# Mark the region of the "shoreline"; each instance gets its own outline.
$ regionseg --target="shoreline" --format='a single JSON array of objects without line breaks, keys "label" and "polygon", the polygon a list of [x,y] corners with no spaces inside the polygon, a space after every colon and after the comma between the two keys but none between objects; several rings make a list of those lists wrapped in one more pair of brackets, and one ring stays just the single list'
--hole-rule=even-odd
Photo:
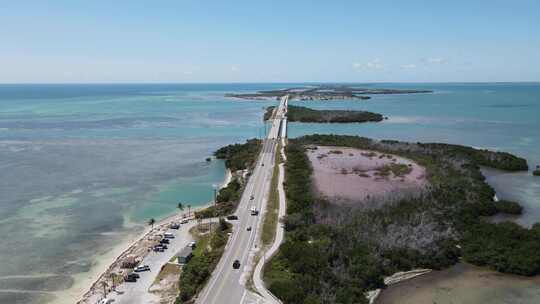
[{"label": "shoreline", "polygon": [[446,269],[434,271],[413,279],[401,282],[388,287],[378,297],[374,304],[392,304],[396,303],[407,304],[455,303],[492,303],[496,304],[511,303],[538,303],[540,287],[540,276],[526,277],[508,274],[503,274],[485,267],[475,266],[462,261]]},{"label": "shoreline", "polygon": [[[87,277],[84,279],[76,280],[73,286],[66,290],[57,293],[64,293],[68,294],[61,297],[57,297],[56,303],[75,303],[79,304],[94,303],[88,301],[102,291],[102,287],[100,283],[106,278],[111,271],[118,267],[121,261],[136,250],[141,249],[143,241],[154,236],[162,229],[174,222],[185,218],[189,219],[193,219],[194,213],[210,206],[213,202],[206,202],[203,205],[191,208],[191,217],[184,217],[184,212],[171,214],[164,217],[155,224],[153,229],[149,227],[145,227],[142,231],[129,236],[127,240],[113,247],[113,249],[97,257],[95,266],[88,272],[75,275],[75,277]],[[221,189],[227,186],[232,179],[232,170],[226,169],[224,179],[219,188]]]}]

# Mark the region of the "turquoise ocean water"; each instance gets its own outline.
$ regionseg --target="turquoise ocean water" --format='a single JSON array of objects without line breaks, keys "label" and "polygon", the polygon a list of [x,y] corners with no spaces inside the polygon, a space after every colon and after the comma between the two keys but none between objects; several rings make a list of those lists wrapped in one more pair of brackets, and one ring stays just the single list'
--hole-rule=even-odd
[{"label": "turquoise ocean water", "polygon": [[[200,206],[212,199],[212,185],[222,182],[225,173],[222,161],[205,162],[205,158],[220,146],[263,135],[262,109],[275,101],[243,101],[223,98],[225,93],[289,87],[299,84],[201,84],[193,85],[143,85],[0,85],[0,233],[3,237],[0,246],[0,303],[34,303],[55,302],[57,293],[72,286],[75,277],[90,270],[97,255],[103,253],[127,235],[140,231],[150,217],[160,218],[174,212],[178,201]],[[434,94],[380,95],[366,101],[292,102],[322,109],[363,109],[381,113],[390,118],[382,123],[356,124],[290,124],[290,137],[313,133],[334,133],[359,135],[373,138],[457,143],[511,152],[526,158],[531,166],[540,165],[540,84],[371,84],[372,87],[432,89]],[[491,172],[488,180],[497,189],[499,197],[517,200],[525,206],[525,214],[516,220],[525,225],[540,221],[540,180],[527,173],[512,174]]]}]

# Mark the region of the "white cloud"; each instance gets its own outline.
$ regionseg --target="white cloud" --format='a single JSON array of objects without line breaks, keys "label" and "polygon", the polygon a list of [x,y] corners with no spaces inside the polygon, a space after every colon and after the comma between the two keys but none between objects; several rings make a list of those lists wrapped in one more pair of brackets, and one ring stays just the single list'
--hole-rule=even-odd
[{"label": "white cloud", "polygon": [[354,62],[352,65],[353,69],[381,69],[385,66],[384,65],[379,59],[374,59],[374,60],[364,63]]},{"label": "white cloud", "polygon": [[355,61],[352,65],[352,66],[354,69],[358,69],[362,67],[363,65],[363,64],[356,62]]},{"label": "white cloud", "polygon": [[447,62],[447,60],[443,58],[437,57],[435,58],[428,58],[424,61],[426,61],[426,63],[431,64],[443,64]]},{"label": "white cloud", "polygon": [[405,69],[415,69],[417,66],[414,64],[404,64],[400,66],[400,68]]}]

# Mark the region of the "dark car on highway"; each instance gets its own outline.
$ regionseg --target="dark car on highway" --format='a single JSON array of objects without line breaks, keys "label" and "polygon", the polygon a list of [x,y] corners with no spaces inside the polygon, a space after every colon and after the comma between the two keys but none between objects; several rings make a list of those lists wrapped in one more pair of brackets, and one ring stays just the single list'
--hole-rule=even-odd
[{"label": "dark car on highway", "polygon": [[227,215],[227,220],[238,220],[238,216],[234,215],[229,215],[228,217]]},{"label": "dark car on highway", "polygon": [[234,269],[238,269],[240,268],[240,264],[241,265],[239,260],[235,260],[233,263],[233,267]]}]

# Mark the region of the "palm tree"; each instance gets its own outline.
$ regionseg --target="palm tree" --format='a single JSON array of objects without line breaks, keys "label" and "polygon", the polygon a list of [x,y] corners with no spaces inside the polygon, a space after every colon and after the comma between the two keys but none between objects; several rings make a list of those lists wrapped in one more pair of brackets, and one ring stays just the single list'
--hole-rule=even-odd
[{"label": "palm tree", "polygon": [[153,227],[156,221],[154,218],[150,218],[148,222],[148,226],[149,225],[151,226],[151,230],[153,230]]},{"label": "palm tree", "polygon": [[178,205],[177,206],[179,210],[180,210],[182,214],[182,218],[185,218],[185,214],[183,213],[184,207],[183,203],[182,202],[178,202]]},{"label": "palm tree", "polygon": [[102,282],[101,283],[101,284],[103,288],[103,297],[106,298],[107,294],[107,290],[108,284],[104,281]]}]

